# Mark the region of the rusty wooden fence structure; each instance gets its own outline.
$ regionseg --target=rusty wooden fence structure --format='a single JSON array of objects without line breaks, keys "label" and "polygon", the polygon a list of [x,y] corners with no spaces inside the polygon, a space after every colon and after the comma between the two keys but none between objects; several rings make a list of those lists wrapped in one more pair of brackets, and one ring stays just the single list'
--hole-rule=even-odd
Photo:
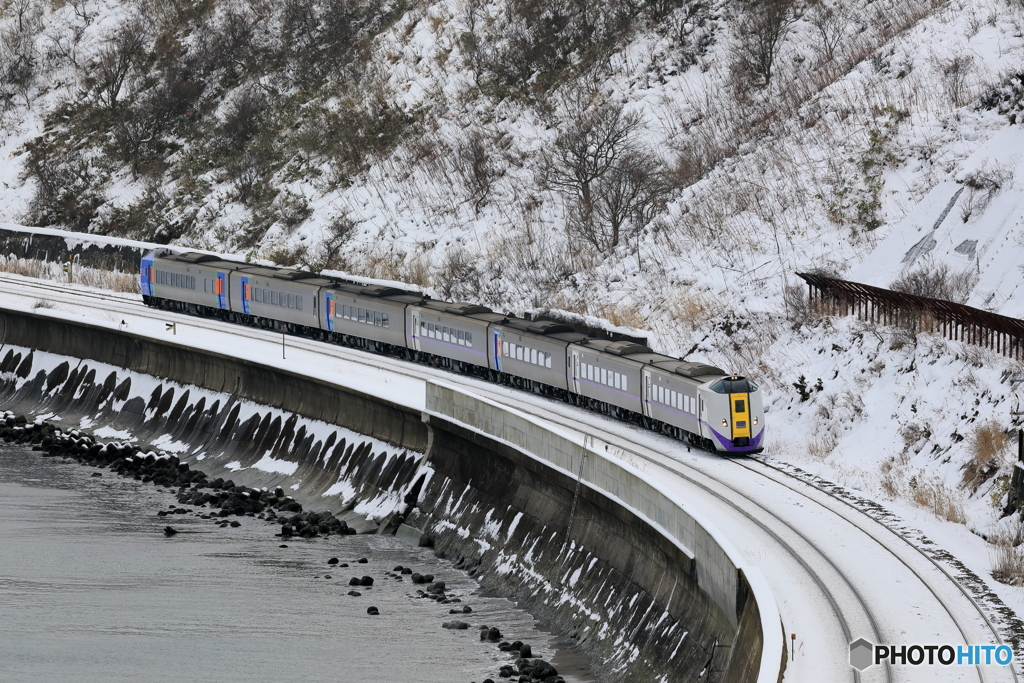
[{"label": "rusty wooden fence structure", "polygon": [[943,334],[947,338],[985,347],[1018,360],[1024,360],[1024,321],[992,313],[953,302],[913,295],[810,273],[796,273],[809,285],[811,305],[823,306],[849,314],[854,314],[863,320],[884,324],[900,325],[914,332],[934,332]]}]

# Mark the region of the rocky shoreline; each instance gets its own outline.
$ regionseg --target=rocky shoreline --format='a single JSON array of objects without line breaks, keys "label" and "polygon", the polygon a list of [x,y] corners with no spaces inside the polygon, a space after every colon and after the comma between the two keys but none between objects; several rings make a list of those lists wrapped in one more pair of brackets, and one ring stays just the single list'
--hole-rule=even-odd
[{"label": "rocky shoreline", "polygon": [[[303,506],[280,488],[270,490],[246,487],[222,478],[210,479],[205,473],[174,456],[145,450],[138,446],[118,441],[105,442],[80,429],[64,430],[47,421],[31,421],[25,416],[8,411],[0,414],[0,438],[9,443],[24,445],[42,453],[42,457],[59,457],[75,460],[82,464],[107,469],[122,476],[168,489],[175,489],[179,505],[156,512],[162,518],[190,514],[205,520],[211,520],[220,527],[238,527],[241,523],[229,517],[253,517],[281,527],[276,536],[283,539],[356,534],[356,530],[329,511],[304,511]],[[532,646],[521,641],[505,642],[498,627],[474,626],[458,619],[442,623],[441,628],[456,630],[478,630],[480,641],[496,644],[499,651],[510,653],[510,663],[501,665],[496,677],[524,683],[565,683],[550,662],[532,656]],[[424,586],[416,591],[415,599],[433,600],[440,604],[462,603],[461,598],[446,593],[446,583],[430,574],[421,574],[408,567],[397,566],[390,572],[385,572],[388,578]],[[350,578],[349,586],[372,588],[374,581],[370,575]],[[449,610],[449,615],[468,615],[473,611],[470,605],[462,604]],[[348,568],[348,564],[332,556],[326,563],[330,568]],[[168,524],[163,532],[170,537],[178,531]],[[378,608],[369,606],[366,614],[379,615]],[[349,595],[360,597],[360,591],[350,590]],[[494,679],[486,678],[481,683],[494,683]],[[355,563],[367,563],[366,557]],[[103,476],[98,471],[91,476]]]}]

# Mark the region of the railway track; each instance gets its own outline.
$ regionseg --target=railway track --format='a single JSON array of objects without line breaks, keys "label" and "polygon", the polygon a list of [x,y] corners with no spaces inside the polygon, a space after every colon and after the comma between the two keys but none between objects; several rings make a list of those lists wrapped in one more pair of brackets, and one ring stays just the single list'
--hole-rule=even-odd
[{"label": "railway track", "polygon": [[[771,463],[767,458],[718,460],[720,473],[712,473],[686,462],[680,454],[687,445],[638,428],[626,428],[638,433],[625,438],[621,430],[611,430],[611,425],[623,426],[610,418],[536,395],[426,366],[298,337],[290,337],[290,347],[418,379],[437,379],[488,395],[493,399],[545,421],[581,432],[581,412],[592,416],[584,426],[589,436],[600,439],[620,455],[666,470],[747,521],[787,553],[815,587],[830,608],[847,644],[857,637],[867,637],[877,643],[904,642],[901,634],[881,623],[852,577],[796,525],[732,484],[729,472],[739,468],[788,491],[818,510],[835,515],[873,541],[922,584],[955,627],[964,643],[977,644],[969,626],[923,571],[882,539],[894,537],[898,546],[910,547],[930,570],[936,571],[969,603],[997,644],[1005,642],[1000,629],[981,603],[982,599],[958,581],[942,562],[889,524],[873,515],[835,485],[804,476]],[[277,333],[152,309],[125,297],[0,275],[0,291],[32,298],[44,293],[66,298],[70,294],[87,299],[99,309],[158,321],[177,320],[192,327],[277,344]],[[887,665],[866,670],[863,675],[851,666],[846,670],[853,681],[904,680],[903,670],[895,671]],[[1012,666],[1005,677],[975,666],[978,681],[1020,680]],[[24,292],[27,283],[33,293]],[[820,498],[835,504],[826,505]]]}]

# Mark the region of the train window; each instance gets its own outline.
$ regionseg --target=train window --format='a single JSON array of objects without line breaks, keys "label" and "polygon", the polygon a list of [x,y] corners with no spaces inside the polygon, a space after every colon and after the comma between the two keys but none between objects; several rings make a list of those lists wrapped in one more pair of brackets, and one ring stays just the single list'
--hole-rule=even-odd
[{"label": "train window", "polygon": [[361,307],[357,307],[357,314],[356,319],[358,322],[365,323],[366,317],[366,310]]},{"label": "train window", "polygon": [[614,373],[614,388],[617,389],[621,389],[621,377],[620,373]]},{"label": "train window", "polygon": [[545,367],[550,369],[552,366],[552,355],[549,353],[545,353]]},{"label": "train window", "polygon": [[594,370],[594,366],[591,364],[586,364],[586,371],[587,379],[591,381],[595,381]]},{"label": "train window", "polygon": [[450,342],[451,340],[450,328],[446,326],[442,326],[442,341],[446,342]]},{"label": "train window", "polygon": [[472,337],[472,333],[468,331],[466,333],[466,345],[470,347],[474,346],[473,345]]},{"label": "train window", "polygon": [[432,338],[434,337],[434,324],[432,323],[427,323],[427,337]]},{"label": "train window", "polygon": [[277,305],[278,301],[278,293],[275,291],[271,291],[271,304],[273,305]]},{"label": "train window", "polygon": [[373,320],[373,324],[376,326],[381,326],[381,313],[378,311],[374,311]]},{"label": "train window", "polygon": [[735,407],[734,409],[736,413],[741,413],[745,412],[745,400],[734,400]]},{"label": "train window", "polygon": [[389,314],[387,313],[382,313],[382,325],[385,329],[389,327]]},{"label": "train window", "polygon": [[516,359],[523,362],[524,356],[524,347],[521,345],[516,345]]},{"label": "train window", "polygon": [[621,387],[623,391],[628,391],[628,387],[627,376],[623,373],[622,378]]},{"label": "train window", "polygon": [[607,375],[607,371],[605,368],[601,368],[600,373],[600,383],[606,385],[608,384]]},{"label": "train window", "polygon": [[290,293],[286,294],[285,305],[290,308],[294,308],[294,295]]},{"label": "train window", "polygon": [[458,344],[464,346],[465,344],[465,332],[462,330],[458,330],[457,333]]},{"label": "train window", "polygon": [[302,309],[303,311],[303,297],[300,295],[296,295],[296,309],[301,311]]},{"label": "train window", "polygon": [[757,390],[757,386],[745,378],[741,377],[735,378],[724,378],[711,385],[710,389],[716,393],[722,394],[743,393]]}]

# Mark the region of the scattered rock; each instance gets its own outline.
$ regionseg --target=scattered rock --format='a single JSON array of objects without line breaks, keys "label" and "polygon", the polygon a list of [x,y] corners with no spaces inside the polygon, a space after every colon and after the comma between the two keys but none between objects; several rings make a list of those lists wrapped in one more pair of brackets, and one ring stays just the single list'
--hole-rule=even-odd
[{"label": "scattered rock", "polygon": [[395,572],[403,573],[404,569],[400,564],[393,569],[394,573]]},{"label": "scattered rock", "polygon": [[375,606],[371,606],[367,608],[367,614],[370,615],[380,615],[378,610]]},{"label": "scattered rock", "polygon": [[327,579],[332,579],[332,576],[330,575],[325,575],[324,578]]},{"label": "scattered rock", "polygon": [[366,558],[360,558],[357,562],[361,564],[365,564],[368,563],[368,559]]},{"label": "scattered rock", "polygon": [[93,477],[101,477],[103,476],[102,473],[95,472],[90,475]]},{"label": "scattered rock", "polygon": [[360,580],[360,585],[365,586],[372,586],[374,582],[373,578],[369,576],[363,576]]},{"label": "scattered rock", "polygon": [[164,529],[164,534],[169,537],[174,535],[178,533],[178,531],[172,527],[170,526],[165,526]]},{"label": "scattered rock", "polygon": [[288,548],[288,545],[284,544],[281,544],[280,546],[279,544],[279,548]]},{"label": "scattered rock", "polygon": [[348,591],[348,595],[356,597],[360,597],[362,595],[360,592],[353,590]]},{"label": "scattered rock", "polygon": [[329,559],[327,563],[330,565],[335,565],[339,563],[339,559],[337,557],[333,557]]},{"label": "scattered rock", "polygon": [[236,521],[231,521],[230,524],[231,527],[236,528],[241,526],[240,522]]},{"label": "scattered rock", "polygon": [[519,653],[521,658],[532,658],[532,650],[530,644],[522,644],[519,649]]}]

